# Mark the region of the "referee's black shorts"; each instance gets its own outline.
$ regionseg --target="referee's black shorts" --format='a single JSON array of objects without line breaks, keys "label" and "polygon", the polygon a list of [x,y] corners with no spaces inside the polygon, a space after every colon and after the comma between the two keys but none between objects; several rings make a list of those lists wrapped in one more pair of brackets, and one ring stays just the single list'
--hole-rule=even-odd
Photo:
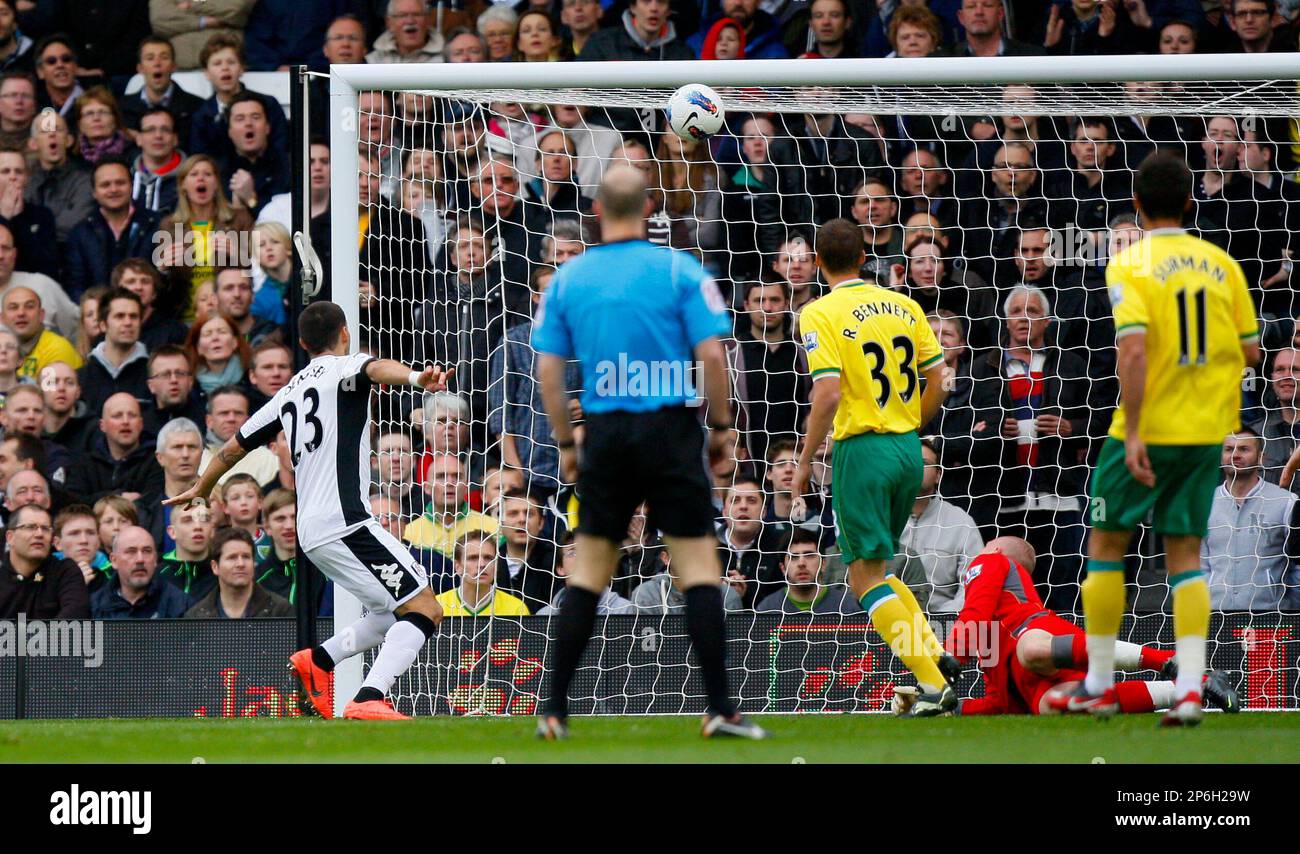
[{"label": "referee's black shorts", "polygon": [[712,535],[715,512],[711,499],[711,486],[704,446],[704,431],[695,408],[675,407],[646,412],[619,412],[588,414],[577,485],[579,532],[619,542],[626,538],[630,519],[643,500],[649,505],[648,523],[668,536],[693,537]]}]

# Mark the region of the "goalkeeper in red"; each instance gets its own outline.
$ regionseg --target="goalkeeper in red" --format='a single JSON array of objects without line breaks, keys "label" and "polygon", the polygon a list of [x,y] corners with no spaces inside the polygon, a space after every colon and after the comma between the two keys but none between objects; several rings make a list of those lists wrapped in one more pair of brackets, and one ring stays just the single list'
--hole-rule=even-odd
[{"label": "goalkeeper in red", "polygon": [[1154,531],[1164,537],[1172,598],[1177,667],[1177,701],[1164,717],[1162,725],[1195,725],[1201,720],[1210,596],[1200,565],[1200,550],[1220,472],[1220,455],[1225,436],[1238,428],[1243,368],[1259,362],[1258,325],[1242,269],[1227,253],[1180,228],[1190,202],[1191,174],[1180,157],[1160,151],[1144,160],[1135,181],[1135,203],[1147,236],[1110,260],[1106,275],[1116,328],[1121,399],[1093,477],[1088,572],[1082,588],[1089,667],[1085,680],[1072,695],[1052,698],[1057,711],[1109,715],[1119,710],[1114,684],[1116,638],[1125,608],[1123,559],[1134,529],[1151,513]]},{"label": "goalkeeper in red", "polygon": [[[1031,575],[1037,557],[1028,541],[1010,536],[994,539],[969,565],[962,576],[965,604],[951,630],[945,647],[960,660],[977,660],[984,683],[984,697],[962,701],[959,711],[964,715],[1037,714],[1054,712],[1049,703],[1052,689],[1082,681],[1088,662],[1084,632],[1046,607],[1035,590]],[[1115,666],[1119,671],[1159,670],[1165,681],[1130,680],[1116,684],[1116,700],[1123,713],[1142,713],[1172,706],[1176,702],[1175,683],[1167,680],[1175,673],[1174,652],[1126,642],[1116,642]],[[1237,696],[1222,674],[1212,673],[1205,679],[1206,698],[1223,711],[1240,711]],[[905,692],[896,699],[894,711],[902,713],[910,702]]]}]

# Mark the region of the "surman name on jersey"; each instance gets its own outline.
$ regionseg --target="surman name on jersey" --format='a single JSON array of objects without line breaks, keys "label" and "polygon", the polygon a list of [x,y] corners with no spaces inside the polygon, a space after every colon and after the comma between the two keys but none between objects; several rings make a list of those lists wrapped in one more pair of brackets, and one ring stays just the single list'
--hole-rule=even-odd
[{"label": "surman name on jersey", "polygon": [[1212,264],[1205,258],[1196,258],[1190,255],[1180,255],[1167,258],[1160,262],[1153,270],[1153,276],[1162,283],[1171,276],[1179,272],[1188,271],[1198,272],[1213,277],[1216,282],[1224,282],[1227,278],[1227,272],[1217,264]]}]

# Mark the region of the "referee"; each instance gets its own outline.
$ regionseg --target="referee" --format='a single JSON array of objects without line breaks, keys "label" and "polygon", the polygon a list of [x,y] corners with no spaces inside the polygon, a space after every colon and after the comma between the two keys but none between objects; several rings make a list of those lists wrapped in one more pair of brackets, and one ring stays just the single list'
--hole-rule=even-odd
[{"label": "referee", "polygon": [[[542,396],[559,449],[562,480],[576,483],[580,502],[575,571],[569,575],[552,642],[550,694],[539,721],[538,735],[549,740],[567,736],[568,687],[594,627],[597,602],[614,574],[631,517],[642,500],[648,502],[651,522],[661,531],[672,558],[671,570],[686,599],[686,626],[702,671],[708,702],[701,734],[764,738],[765,732],[739,714],[728,690],[720,569],[713,532],[714,512],[700,426],[689,379],[691,365],[698,361],[707,404],[710,456],[720,456],[731,423],[724,352],[719,338],[730,331],[724,303],[715,283],[692,255],[649,244],[645,238],[646,188],[640,171],[623,163],[607,170],[594,205],[605,243],[560,266],[544,298],[531,343],[539,353],[538,372]],[[580,461],[567,403],[564,378],[566,360],[579,360],[585,387],[581,401],[587,429]]]}]

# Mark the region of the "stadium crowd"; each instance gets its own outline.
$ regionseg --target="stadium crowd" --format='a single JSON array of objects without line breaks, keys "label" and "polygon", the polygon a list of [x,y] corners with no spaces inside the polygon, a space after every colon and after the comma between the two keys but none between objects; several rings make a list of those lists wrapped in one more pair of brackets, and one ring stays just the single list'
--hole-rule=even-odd
[{"label": "stadium crowd", "polygon": [[[1295,494],[1277,485],[1282,466],[1299,441],[1300,330],[1292,261],[1300,217],[1300,135],[1289,121],[1157,115],[1038,116],[1031,86],[1005,86],[1007,115],[731,114],[723,134],[689,142],[664,129],[659,111],[566,104],[466,103],[415,93],[361,93],[358,274],[364,346],[377,354],[456,367],[454,389],[419,400],[392,392],[380,396],[372,511],[425,565],[449,615],[551,613],[573,558],[571,526],[582,502],[563,481],[534,375],[533,318],[555,269],[600,239],[591,201],[605,165],[627,159],[648,176],[650,240],[697,254],[724,288],[736,321],[727,349],[734,390],[733,454],[713,468],[727,610],[840,613],[857,610],[835,552],[830,447],[819,448],[814,495],[792,495],[799,442],[812,388],[798,327],[799,310],[822,294],[812,241],[817,224],[845,215],[862,225],[867,277],[918,300],[941,340],[952,389],[941,415],[923,430],[927,473],[893,569],[932,614],[959,611],[963,568],[994,535],[1026,536],[1042,556],[1034,574],[1051,608],[1076,609],[1089,475],[1117,401],[1113,327],[1104,276],[1106,257],[1141,238],[1131,201],[1133,170],[1157,147],[1179,151],[1196,174],[1187,227],[1227,248],[1245,267],[1265,329],[1263,382],[1243,382],[1243,429],[1229,437],[1204,556],[1217,609],[1300,610],[1300,521]],[[159,502],[188,488],[221,445],[292,376],[289,118],[276,98],[245,86],[245,74],[335,63],[496,62],[1268,52],[1300,49],[1297,0],[687,0],[456,2],[432,8],[423,0],[0,0],[0,484],[6,551],[0,571],[0,617],[225,618],[291,615],[299,596],[332,614],[332,589],[317,575],[306,592],[297,585],[291,448],[283,438],[241,461],[209,508],[166,508]],[[674,613],[683,607],[651,520],[637,517],[602,612]],[[318,86],[310,99],[310,235],[329,270],[331,184],[326,92]],[[1159,543],[1140,537],[1130,569],[1141,609],[1160,610]],[[200,71],[212,94],[188,93],[173,76]],[[1158,103],[1161,84],[1128,85],[1126,97]],[[584,381],[572,370],[573,409]]]}]

